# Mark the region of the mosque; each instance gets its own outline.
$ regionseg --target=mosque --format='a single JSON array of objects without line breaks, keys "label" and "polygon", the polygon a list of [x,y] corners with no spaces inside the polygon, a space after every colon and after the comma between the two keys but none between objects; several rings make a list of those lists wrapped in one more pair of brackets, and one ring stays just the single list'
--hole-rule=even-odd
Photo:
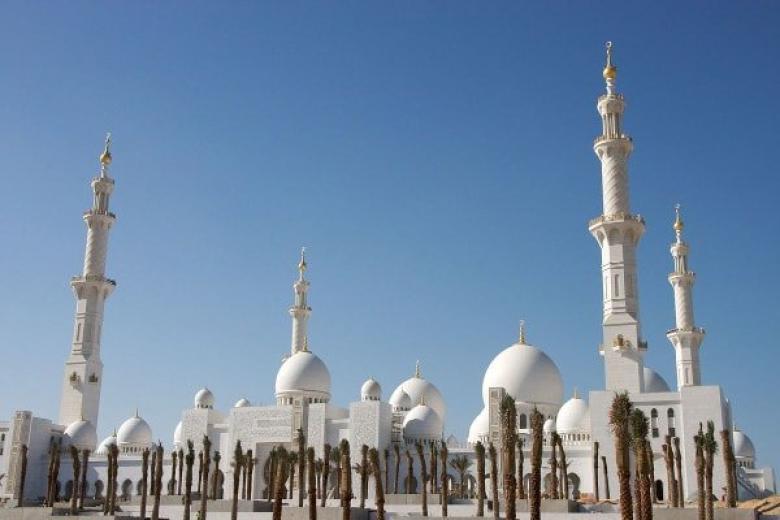
[{"label": "mosque", "polygon": [[[391,450],[397,444],[404,454],[415,443],[447,442],[451,454],[474,458],[473,443],[499,443],[499,404],[506,393],[516,400],[519,434],[530,437],[529,413],[536,407],[546,418],[543,477],[549,478],[549,437],[555,430],[561,437],[567,455],[570,499],[594,493],[594,451],[597,442],[606,461],[610,489],[619,489],[607,413],[615,392],[627,390],[634,405],[649,417],[655,473],[655,494],[663,501],[669,492],[661,446],[667,434],[681,438],[684,496],[689,498],[696,494],[693,438],[701,422],[714,421],[717,430],[732,430],[740,499],[775,492],[773,469],[757,467],[756,451],[747,434],[736,428],[730,403],[721,385],[702,385],[699,357],[705,331],[695,324],[692,291],[696,278],[688,259],[690,248],[683,238],[684,225],[678,206],[670,249],[673,262],[668,280],[673,289],[676,323],[666,334],[676,356],[676,384],[673,389],[643,361],[648,346],[642,338],[639,315],[636,248],[646,226],[642,217],[630,211],[627,161],[633,149],[632,138],[623,131],[624,96],[616,91],[616,71],[608,44],[604,76],[607,91],[596,101],[603,128],[592,146],[601,164],[603,212],[587,225],[601,250],[603,340],[598,349],[604,364],[605,387],[564,401],[562,377],[554,361],[540,347],[529,344],[522,329],[517,342],[499,351],[487,365],[481,389],[484,407],[471,424],[466,443],[445,435],[447,409],[445,398],[433,383],[425,379],[420,366],[385,399],[380,383],[370,377],[360,388],[359,399],[345,407],[331,403],[331,375],[325,362],[308,346],[309,288],[306,257],[302,251],[293,290],[291,346],[276,375],[274,405],[257,406],[242,398],[229,410],[216,410],[214,394],[206,387],[196,392],[191,408],[182,410],[171,444],[177,451],[191,439],[199,450],[206,435],[216,450],[229,455],[237,441],[254,451],[257,477],[250,492],[256,499],[267,495],[267,479],[264,469],[274,446],[296,449],[298,430],[320,458],[327,443],[335,447],[341,439],[349,439],[354,461],[361,445]],[[155,441],[150,425],[136,413],[99,443],[97,435],[102,378],[101,333],[105,303],[117,284],[105,275],[109,234],[117,217],[108,208],[115,182],[108,171],[112,161],[109,136],[100,159],[100,174],[92,180],[93,205],[82,217],[88,228],[83,273],[70,281],[76,300],[72,347],[63,372],[59,418],[52,420],[19,410],[6,422],[0,422],[0,473],[8,476],[0,485],[0,498],[13,498],[18,491],[21,445],[29,447],[26,497],[44,497],[50,448],[57,439],[64,448],[71,446],[91,451],[87,476],[87,496],[101,497],[107,482],[107,450],[114,444],[120,451],[119,496],[128,499],[138,494],[141,477],[141,452]],[[59,474],[59,485],[65,497],[73,487],[69,456],[64,456]],[[713,470],[716,494],[725,484],[724,466],[718,459]],[[166,449],[163,480],[169,484],[175,476],[170,449]],[[401,475],[407,474],[405,456],[401,456]],[[531,445],[526,441],[526,460]]]}]

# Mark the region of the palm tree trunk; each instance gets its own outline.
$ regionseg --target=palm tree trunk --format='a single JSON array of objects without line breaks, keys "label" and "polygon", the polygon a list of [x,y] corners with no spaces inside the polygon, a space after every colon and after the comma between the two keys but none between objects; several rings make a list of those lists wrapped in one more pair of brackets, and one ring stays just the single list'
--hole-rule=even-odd
[{"label": "palm tree trunk", "polygon": [[543,434],[542,430],[543,424],[543,417],[536,408],[531,414],[530,423],[533,441],[531,453],[531,476],[529,489],[530,499],[529,512],[530,510],[530,520],[540,520],[541,490],[541,474]]},{"label": "palm tree trunk", "polygon": [[416,444],[417,453],[420,460],[421,471],[420,472],[421,479],[422,507],[422,515],[427,518],[428,514],[427,491],[427,485],[428,477],[424,452],[422,443],[418,441]]},{"label": "palm tree trunk", "polygon": [[654,457],[651,444],[648,440],[645,444],[645,454],[648,466],[648,475],[650,490],[650,497],[651,503],[650,512],[652,517],[652,504],[657,503],[657,498],[655,484],[654,461]]},{"label": "palm tree trunk", "polygon": [[52,475],[51,502],[51,506],[53,507],[59,497],[57,488],[59,479],[59,472],[61,460],[61,444],[59,441],[56,446],[56,451]]},{"label": "palm tree trunk", "polygon": [[393,444],[394,454],[395,469],[394,488],[394,493],[398,494],[399,481],[400,465],[400,449],[398,444]]},{"label": "palm tree trunk", "polygon": [[206,520],[207,514],[207,491],[209,478],[211,455],[211,442],[207,435],[204,435],[203,440],[203,466],[202,464],[203,471],[201,487],[200,504],[200,515],[198,520]]},{"label": "palm tree trunk", "polygon": [[557,471],[558,467],[557,462],[557,448],[556,435],[553,431],[551,435],[551,447],[550,470],[550,499],[558,499],[558,476]]},{"label": "palm tree trunk", "polygon": [[644,438],[641,453],[642,458],[641,467],[642,480],[641,478],[642,492],[641,496],[642,504],[641,520],[652,520],[653,512],[653,503],[652,494],[653,482],[651,478],[652,454],[650,447],[650,442]]},{"label": "palm tree trunk", "polygon": [[109,448],[107,458],[107,466],[106,489],[105,497],[103,503],[103,514],[107,515],[109,514],[111,498],[111,491],[113,483],[113,455],[110,446]]},{"label": "palm tree trunk", "polygon": [[364,444],[361,447],[360,481],[360,508],[364,510],[368,485],[368,446]]},{"label": "palm tree trunk", "polygon": [[[377,510],[376,515],[376,520],[385,520],[384,502],[385,504],[384,490],[379,462],[379,455],[376,449],[372,448],[369,452],[369,457],[372,473],[374,475],[375,483],[375,502]],[[387,478],[387,471],[385,471],[385,481]],[[384,458],[387,462],[387,457]]]},{"label": "palm tree trunk", "polygon": [[[505,514],[506,520],[516,520],[516,492],[515,463],[516,433],[516,411],[515,402],[513,398],[507,395],[501,403],[501,442],[503,459],[502,464],[505,505]],[[463,495],[464,479],[464,475],[461,473],[461,498]]]},{"label": "palm tree trunk", "polygon": [[734,458],[733,449],[731,443],[731,432],[727,429],[720,432],[722,451],[726,480],[726,503],[727,507],[732,508],[736,507],[736,492],[734,484],[735,480],[734,473]]},{"label": "palm tree trunk", "polygon": [[177,495],[182,495],[182,489],[183,481],[182,481],[184,462],[184,452],[181,447],[178,452],[178,458],[179,462],[178,471],[178,482]]},{"label": "palm tree trunk", "polygon": [[302,429],[298,429],[297,434],[298,460],[298,507],[303,507],[304,499],[305,487],[305,438]]},{"label": "palm tree trunk", "polygon": [[412,493],[413,466],[413,461],[410,451],[406,450],[407,467],[406,490],[407,495]]},{"label": "palm tree trunk", "polygon": [[[286,452],[282,447],[275,451],[274,459],[277,461],[274,465],[275,472],[273,482],[273,490],[269,490],[269,495],[273,495],[273,501],[272,520],[282,520],[282,505],[285,494],[284,492],[285,482],[287,478],[286,472],[287,462]],[[299,453],[299,457],[303,458],[303,453]]]},{"label": "palm tree trunk", "polygon": [[563,492],[560,498],[567,499],[571,499],[570,495],[570,491],[568,477],[568,467],[565,450],[563,446],[561,437],[556,434],[558,442],[559,450],[561,461],[560,465],[562,474],[562,479]]},{"label": "palm tree trunk", "polygon": [[517,494],[519,500],[526,500],[526,495],[524,479],[524,455],[523,450],[524,444],[523,439],[519,436],[517,436],[517,457],[518,461],[517,468]]},{"label": "palm tree trunk", "polygon": [[321,502],[321,507],[326,507],[327,493],[330,469],[331,446],[327,442],[324,446],[324,453],[323,468],[322,479]]},{"label": "palm tree trunk", "polygon": [[477,463],[477,517],[484,517],[485,483],[485,449],[481,442],[477,441],[475,448]]},{"label": "palm tree trunk", "polygon": [[290,481],[289,494],[288,498],[293,500],[294,496],[294,487],[296,471],[296,467],[297,461],[290,464],[289,472],[290,474]]},{"label": "palm tree trunk", "polygon": [[218,497],[219,477],[219,465],[221,458],[219,451],[215,451],[214,460],[215,466],[214,471],[211,478],[211,499],[215,501]]},{"label": "palm tree trunk", "polygon": [[145,520],[146,516],[148,484],[148,477],[149,457],[150,453],[148,448],[144,448],[142,455],[142,475],[141,486],[140,509],[140,516],[141,520]]},{"label": "palm tree trunk", "polygon": [[25,484],[27,472],[28,456],[28,448],[26,444],[22,444],[20,453],[21,461],[20,481],[19,482],[17,501],[17,507],[23,507],[24,501]]},{"label": "palm tree trunk", "polygon": [[599,486],[599,443],[597,440],[593,445],[593,468],[594,490],[594,497],[596,502],[598,503],[600,499]]},{"label": "palm tree trunk", "polygon": [[[159,520],[160,501],[162,484],[163,462],[163,449],[161,444],[158,444],[156,448],[156,465],[154,469],[154,487],[155,489],[153,507],[151,520]],[[205,520],[205,514],[201,517]]]},{"label": "palm tree trunk", "polygon": [[622,520],[633,520],[633,503],[631,491],[631,473],[629,455],[629,444],[630,440],[628,422],[631,411],[631,403],[626,392],[615,395],[610,411],[610,423],[614,439],[615,452],[618,476],[621,516]]},{"label": "palm tree trunk", "polygon": [[695,464],[697,484],[697,494],[698,520],[705,520],[706,515],[705,506],[705,485],[704,483],[705,477],[703,443],[703,435],[700,427],[699,434],[695,436],[695,444],[696,448],[695,459]]},{"label": "palm tree trunk", "polygon": [[117,445],[112,446],[113,458],[113,468],[112,495],[111,502],[110,515],[115,515],[117,509],[118,489],[118,468],[119,450]]},{"label": "palm tree trunk", "polygon": [[383,451],[384,461],[384,486],[383,491],[389,492],[390,486],[389,475],[390,477],[390,452],[386,447]]},{"label": "palm tree trunk", "polygon": [[675,477],[674,460],[672,444],[672,437],[666,434],[665,443],[662,447],[667,471],[667,491],[668,495],[666,503],[672,507],[678,507],[678,502],[677,495],[678,489]]},{"label": "palm tree trunk", "polygon": [[198,475],[197,488],[196,493],[201,494],[201,486],[203,478],[203,465],[204,459],[202,450],[198,454]]},{"label": "palm tree trunk", "polygon": [[307,487],[308,506],[309,520],[317,520],[317,508],[316,485],[315,454],[314,448],[310,446],[306,451],[307,473],[308,478]]},{"label": "palm tree trunk", "polygon": [[253,452],[250,448],[246,453],[244,466],[247,476],[246,495],[246,499],[251,500],[253,499],[253,477],[255,461],[253,457]]},{"label": "palm tree trunk", "polygon": [[190,520],[190,514],[192,499],[193,467],[195,458],[192,441],[187,440],[188,450],[186,457],[186,476],[184,506],[183,520]]},{"label": "palm tree trunk", "polygon": [[178,454],[176,450],[172,450],[171,457],[172,455],[171,478],[171,485],[169,489],[169,495],[176,495],[176,483],[177,485],[176,476],[176,471],[178,464]]},{"label": "palm tree trunk", "polygon": [[498,466],[497,453],[495,447],[492,442],[489,445],[488,452],[491,465],[490,470],[491,490],[492,506],[493,516],[494,520],[499,520],[500,511],[498,477]]},{"label": "palm tree trunk", "polygon": [[341,466],[340,475],[341,480],[340,485],[341,491],[340,498],[342,513],[341,520],[350,520],[351,516],[352,485],[351,478],[351,471],[350,448],[349,443],[346,439],[342,439],[340,446],[340,455],[341,457],[340,468]]},{"label": "palm tree trunk", "polygon": [[50,507],[52,506],[52,502],[51,495],[53,475],[55,457],[55,453],[56,441],[50,443],[49,452],[49,460],[47,478],[47,483],[46,494],[44,502],[44,505]]},{"label": "palm tree trunk", "polygon": [[605,456],[601,456],[603,471],[604,482],[605,492],[605,499],[610,501],[610,491],[608,473],[608,468],[606,458]]},{"label": "palm tree trunk", "polygon": [[678,507],[684,507],[685,500],[682,469],[682,462],[679,437],[673,438],[674,444],[674,454],[677,477],[677,487]]},{"label": "palm tree trunk", "polygon": [[239,469],[240,495],[242,500],[246,499],[247,495],[247,475],[248,469],[245,461]]},{"label": "palm tree trunk", "polygon": [[714,507],[712,498],[713,492],[713,463],[714,453],[707,449],[705,451],[705,488],[706,520],[714,520]]},{"label": "palm tree trunk", "polygon": [[436,494],[438,491],[438,459],[437,452],[438,448],[436,442],[431,442],[429,447],[430,451],[431,471],[429,476],[430,484],[430,489],[432,494]]},{"label": "palm tree trunk", "polygon": [[80,478],[80,471],[79,450],[74,446],[70,446],[70,451],[72,467],[73,477],[72,481],[73,483],[71,491],[70,504],[70,513],[72,517],[78,514],[78,485]]},{"label": "palm tree trunk", "polygon": [[84,502],[86,497],[87,479],[87,474],[90,450],[86,449],[82,449],[82,456],[81,483],[79,487],[80,491],[79,496],[79,509],[82,510],[84,509]]},{"label": "palm tree trunk", "polygon": [[237,520],[239,491],[241,474],[246,465],[246,463],[241,444],[239,439],[236,443],[234,451],[233,480],[232,507],[231,505],[231,520]]},{"label": "palm tree trunk", "polygon": [[449,482],[447,470],[448,456],[448,448],[445,442],[442,442],[440,453],[441,464],[442,470],[440,482],[441,488],[441,499],[442,517],[448,517],[449,486]]}]

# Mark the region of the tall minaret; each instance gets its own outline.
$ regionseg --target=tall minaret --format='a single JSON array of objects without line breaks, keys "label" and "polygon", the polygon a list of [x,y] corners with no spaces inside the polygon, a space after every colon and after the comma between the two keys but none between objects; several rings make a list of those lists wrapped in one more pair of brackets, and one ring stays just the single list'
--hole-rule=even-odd
[{"label": "tall minaret", "polygon": [[116,219],[115,215],[109,211],[109,200],[114,188],[114,181],[109,175],[108,169],[112,159],[110,148],[111,141],[109,133],[106,138],[104,151],[100,156],[100,174],[91,181],[93,196],[92,208],[84,213],[83,218],[87,226],[87,236],[85,257],[82,275],[71,278],[71,286],[77,299],[71,353],[65,365],[59,420],[64,426],[81,419],[87,420],[97,427],[103,367],[100,356],[100,341],[105,301],[115,288],[116,282],[105,277],[108,236],[110,230]]},{"label": "tall minaret", "polygon": [[667,336],[675,349],[676,357],[676,369],[678,390],[685,386],[695,386],[701,384],[699,359],[699,349],[704,337],[704,330],[694,325],[694,318],[692,292],[696,274],[688,269],[688,246],[682,239],[682,233],[684,225],[680,213],[679,203],[675,208],[676,216],[673,227],[676,235],[676,240],[672,243],[670,251],[674,261],[674,272],[669,274],[668,279],[673,288],[675,304],[676,327],[668,332]]},{"label": "tall minaret", "polygon": [[307,322],[312,310],[307,304],[307,293],[310,283],[303,277],[307,267],[305,256],[305,248],[302,248],[300,259],[298,266],[299,276],[293,285],[295,296],[294,305],[289,309],[289,313],[292,318],[292,328],[291,355],[300,351],[304,351],[308,350],[307,339]]},{"label": "tall minaret", "polygon": [[602,120],[603,128],[602,134],[595,139],[594,150],[601,163],[603,198],[603,214],[589,222],[589,230],[599,244],[602,254],[603,307],[603,342],[600,349],[605,365],[606,389],[643,392],[643,357],[647,344],[641,339],[639,315],[637,273],[635,252],[638,242],[644,231],[644,222],[641,217],[630,213],[628,178],[628,159],[633,149],[632,139],[622,132],[622,119],[625,107],[624,97],[616,92],[615,84],[617,69],[612,61],[612,43],[606,42],[606,65],[603,71],[603,76],[606,82],[606,94],[598,97],[597,108]]}]

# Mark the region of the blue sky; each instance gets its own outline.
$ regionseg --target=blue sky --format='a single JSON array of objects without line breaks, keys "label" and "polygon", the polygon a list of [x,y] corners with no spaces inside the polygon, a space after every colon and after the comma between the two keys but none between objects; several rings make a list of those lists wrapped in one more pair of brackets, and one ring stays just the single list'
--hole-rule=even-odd
[{"label": "blue sky", "polygon": [[567,392],[601,388],[599,251],[585,224],[601,212],[599,165],[590,146],[600,129],[594,101],[602,92],[603,41],[614,40],[619,88],[629,100],[625,126],[637,145],[631,163],[632,209],[646,217],[648,229],[639,249],[641,308],[648,363],[673,384],[674,356],[664,332],[673,325],[669,251],[674,202],[682,202],[696,283],[696,322],[708,330],[701,357],[704,383],[721,383],[734,403],[737,421],[754,438],[761,462],[780,467],[780,455],[771,449],[780,422],[771,405],[777,397],[778,277],[777,145],[780,5],[768,2],[631,3],[407,2],[6,2],[0,28],[0,220],[3,231],[0,270],[5,273],[0,310],[0,417],[22,407],[55,418],[75,307],[67,280],[81,269],[85,231],[79,215],[90,204],[89,180],[95,173],[105,130],[114,132],[114,210],[120,217],[111,237],[108,272],[120,285],[107,304],[103,337],[104,381],[99,435],[104,436],[138,407],[159,438],[169,443],[179,414],[202,384],[212,388],[223,410],[243,396],[257,403],[272,403],[274,375],[289,344],[291,288],[300,245],[310,252],[310,345],[331,367],[334,401],[343,405],[356,398],[361,382],[371,374],[382,383],[385,397],[422,362],[424,375],[440,387],[450,406],[447,429],[462,438],[481,405],[481,376],[493,356],[516,339],[518,319],[526,319],[528,339],[552,356],[562,371]]}]

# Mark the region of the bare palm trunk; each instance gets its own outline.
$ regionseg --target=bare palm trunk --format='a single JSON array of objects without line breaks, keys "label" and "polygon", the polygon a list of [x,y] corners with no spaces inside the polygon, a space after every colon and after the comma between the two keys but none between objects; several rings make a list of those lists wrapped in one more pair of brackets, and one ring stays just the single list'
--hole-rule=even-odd
[{"label": "bare palm trunk", "polygon": [[517,488],[518,490],[517,494],[519,500],[526,500],[526,493],[524,479],[524,452],[523,454],[524,442],[520,436],[517,436],[517,457],[518,461],[517,468]]},{"label": "bare palm trunk", "polygon": [[255,460],[253,457],[253,452],[250,448],[246,453],[245,460],[245,470],[247,474],[247,480],[246,499],[251,500],[253,499],[253,476],[254,472]]},{"label": "bare palm trunk", "polygon": [[87,481],[87,474],[90,450],[86,449],[82,449],[82,454],[81,483],[79,489],[80,490],[79,497],[79,509],[82,510],[84,509],[84,502],[86,497]]},{"label": "bare palm trunk", "polygon": [[608,468],[606,458],[605,456],[601,456],[602,463],[603,469],[604,484],[605,490],[605,499],[610,501],[610,491],[608,473]]},{"label": "bare palm trunk", "polygon": [[233,487],[231,513],[231,520],[237,520],[240,479],[242,470],[245,466],[245,458],[240,441],[237,441],[234,451],[233,476]]},{"label": "bare palm trunk", "polygon": [[198,520],[206,520],[207,514],[207,497],[208,493],[207,491],[209,479],[211,455],[211,442],[207,435],[204,435],[203,440],[203,471],[201,487],[200,504],[200,515]]},{"label": "bare palm trunk", "polygon": [[674,444],[674,454],[677,479],[677,487],[678,507],[684,507],[685,501],[682,468],[682,462],[679,437],[675,437],[673,440]]},{"label": "bare palm trunk", "polygon": [[400,449],[397,443],[393,445],[394,453],[395,472],[394,479],[394,493],[398,494],[399,483],[400,463]]},{"label": "bare palm trunk", "polygon": [[[163,449],[161,444],[158,444],[156,448],[156,466],[154,469],[154,487],[155,489],[153,507],[151,520],[159,520],[160,501],[162,484],[163,462]],[[205,520],[205,514],[201,517]]]},{"label": "bare palm trunk", "polygon": [[648,466],[648,476],[650,488],[650,497],[651,503],[650,512],[652,517],[652,504],[657,503],[657,498],[655,484],[654,461],[654,455],[652,449],[651,443],[649,441],[645,443],[645,449]]},{"label": "bare palm trunk", "polygon": [[448,448],[446,443],[442,442],[440,454],[442,470],[440,482],[441,488],[441,497],[442,517],[448,517],[449,486],[449,479],[447,470],[448,458]]},{"label": "bare palm trunk", "polygon": [[169,495],[176,495],[176,487],[177,483],[176,478],[176,470],[178,466],[178,454],[176,450],[172,450],[171,457],[172,457],[171,476],[171,484],[169,488]]},{"label": "bare palm trunk", "polygon": [[341,479],[340,486],[341,490],[340,499],[340,503],[342,511],[341,520],[350,520],[351,516],[352,485],[351,478],[351,471],[350,448],[348,440],[344,439],[340,445],[340,452],[341,460],[340,465],[341,469],[340,474]]},{"label": "bare palm trunk", "polygon": [[203,477],[203,465],[204,459],[202,450],[198,454],[198,473],[197,488],[196,493],[201,494],[201,488]]},{"label": "bare palm trunk", "polygon": [[184,459],[184,452],[181,447],[178,452],[178,458],[179,462],[178,471],[178,482],[177,495],[182,495],[182,488],[183,482],[182,475],[183,477]]},{"label": "bare palm trunk", "polygon": [[551,447],[550,470],[550,499],[558,499],[558,476],[557,471],[558,467],[557,460],[557,448],[556,435],[553,431],[551,435]]},{"label": "bare palm trunk", "polygon": [[696,448],[695,459],[695,463],[697,486],[697,498],[698,520],[705,520],[706,515],[705,506],[705,486],[704,482],[705,478],[703,443],[703,433],[700,426],[699,432],[695,437],[695,444]]},{"label": "bare palm trunk", "polygon": [[73,517],[78,514],[78,484],[80,480],[80,469],[79,450],[74,446],[70,446],[70,453],[72,461],[73,481],[72,479],[73,485],[71,492],[70,509],[70,513]]},{"label": "bare palm trunk", "polygon": [[360,479],[360,508],[364,510],[368,485],[368,446],[364,444],[361,447]]},{"label": "bare palm trunk", "polygon": [[140,510],[140,516],[141,520],[145,520],[146,516],[148,484],[148,479],[149,457],[150,453],[148,448],[144,448],[142,455],[142,474],[141,487]]},{"label": "bare palm trunk", "polygon": [[593,445],[593,467],[594,489],[594,497],[596,502],[599,502],[600,498],[599,487],[599,444],[596,440]]},{"label": "bare palm trunk", "polygon": [[734,484],[735,480],[734,459],[733,449],[731,443],[731,433],[728,429],[720,431],[724,469],[725,469],[724,474],[726,477],[726,503],[727,507],[732,508],[736,507],[736,490]]},{"label": "bare palm trunk", "polygon": [[570,492],[568,477],[568,467],[565,450],[563,446],[561,437],[556,434],[557,440],[558,440],[559,452],[561,460],[562,483],[563,491],[561,498],[566,499],[571,499]]},{"label": "bare palm trunk", "polygon": [[[506,520],[516,520],[516,489],[515,466],[516,428],[516,413],[515,400],[507,394],[501,404],[501,430],[502,462],[503,478],[505,505],[505,514]],[[463,475],[461,475],[461,488],[463,488]]]},{"label": "bare palm trunk", "polygon": [[427,471],[424,451],[422,443],[418,441],[416,444],[417,453],[420,460],[421,469],[420,473],[421,477],[422,509],[422,515],[427,518],[428,514],[427,491],[427,482],[429,477]]},{"label": "bare palm trunk", "polygon": [[384,487],[383,491],[389,492],[390,488],[390,483],[389,479],[390,475],[390,452],[387,448],[383,450],[384,462]]},{"label": "bare palm trunk", "polygon": [[52,502],[51,495],[53,475],[55,458],[55,449],[57,445],[55,440],[55,442],[50,442],[49,451],[49,460],[47,478],[47,483],[46,494],[44,502],[44,505],[50,507],[52,506]]},{"label": "bare palm trunk", "polygon": [[[384,505],[385,501],[384,490],[379,462],[379,455],[376,449],[372,448],[369,452],[369,459],[371,467],[371,471],[375,480],[375,502],[377,510],[376,516],[376,520],[385,520],[385,516]],[[385,479],[388,478],[386,474]]]},{"label": "bare palm trunk", "polygon": [[541,490],[541,474],[543,434],[542,430],[543,424],[543,417],[535,407],[531,415],[530,424],[532,432],[533,443],[531,453],[531,476],[529,489],[530,499],[529,509],[530,513],[530,520],[540,520]]},{"label": "bare palm trunk", "polygon": [[499,520],[500,514],[499,492],[498,479],[498,457],[496,449],[491,441],[488,448],[490,463],[491,495],[493,516],[494,520]]},{"label": "bare palm trunk", "polygon": [[610,423],[614,439],[616,462],[618,475],[621,516],[622,520],[633,520],[633,503],[631,491],[631,473],[629,457],[629,446],[630,438],[628,424],[632,406],[627,393],[623,392],[615,395],[610,411]]},{"label": "bare palm trunk", "polygon": [[[28,448],[26,444],[22,444],[20,453],[21,461],[20,481],[19,482],[17,501],[17,507],[23,507],[24,501],[25,485],[27,472],[28,458]],[[75,469],[73,473],[76,473]]]},{"label": "bare palm trunk", "polygon": [[481,442],[477,442],[475,448],[477,463],[477,517],[484,517],[485,483],[485,449]]},{"label": "bare palm trunk", "polygon": [[186,457],[186,476],[184,506],[183,520],[190,520],[190,515],[192,499],[193,467],[195,458],[192,441],[188,440],[187,443],[188,449]]},{"label": "bare palm trunk", "polygon": [[313,447],[309,447],[306,451],[307,473],[308,478],[307,487],[308,509],[308,516],[309,520],[317,520],[317,508],[316,485],[315,455],[315,451]]},{"label": "bare palm trunk", "polygon": [[221,458],[219,451],[215,451],[214,458],[214,465],[215,463],[214,471],[211,478],[211,499],[215,501],[218,497],[219,477],[219,465]]},{"label": "bare palm trunk", "polygon": [[431,442],[429,447],[430,451],[431,468],[430,477],[429,475],[431,493],[434,494],[438,492],[438,457],[437,452],[438,448],[436,442]]},{"label": "bare palm trunk", "polygon": [[326,506],[328,483],[329,480],[330,466],[331,446],[327,442],[324,446],[324,453],[323,468],[322,479],[321,502],[321,508]]},{"label": "bare palm trunk", "polygon": [[112,483],[111,487],[112,491],[111,496],[109,515],[115,515],[116,511],[116,507],[118,490],[118,466],[119,450],[117,445],[112,445],[111,450],[113,462]]},{"label": "bare palm trunk", "polygon": [[[275,450],[275,457],[276,462],[274,465],[275,473],[273,481],[273,490],[269,490],[269,495],[273,495],[273,501],[272,520],[282,520],[282,508],[283,500],[285,495],[284,491],[285,483],[287,479],[287,454],[283,447]],[[299,456],[303,459],[303,454],[299,452]]]},{"label": "bare palm trunk", "polygon": [[297,434],[298,460],[298,507],[303,507],[304,499],[305,487],[305,438],[302,429],[298,429]]},{"label": "bare palm trunk", "polygon": [[406,490],[407,495],[412,493],[413,466],[413,460],[410,451],[406,450],[407,467]]},{"label": "bare palm trunk", "polygon": [[676,483],[674,465],[674,460],[672,444],[672,437],[666,434],[665,443],[662,447],[667,473],[667,493],[668,491],[667,504],[671,507],[677,507],[678,504],[677,495],[678,488]]}]

